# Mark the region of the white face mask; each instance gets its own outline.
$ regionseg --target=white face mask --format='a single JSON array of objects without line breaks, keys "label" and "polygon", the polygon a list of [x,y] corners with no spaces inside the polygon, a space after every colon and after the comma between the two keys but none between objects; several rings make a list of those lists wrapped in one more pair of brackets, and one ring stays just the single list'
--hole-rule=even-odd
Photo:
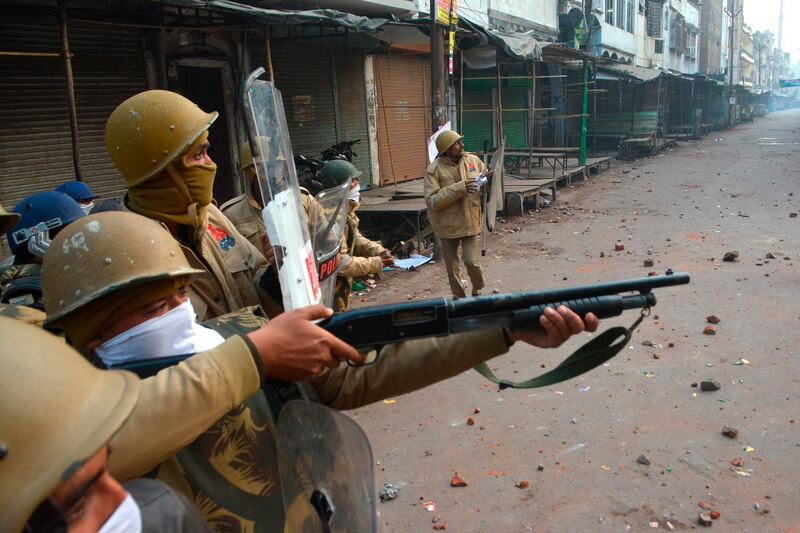
[{"label": "white face mask", "polygon": [[348,193],[348,201],[356,203],[360,203],[360,190],[357,188],[352,188]]},{"label": "white face mask", "polygon": [[98,531],[98,533],[142,533],[142,524],[141,513],[139,508],[132,496],[128,495]]},{"label": "white face mask", "polygon": [[100,357],[105,365],[110,366],[137,360],[192,354],[211,349],[224,342],[224,338],[217,332],[196,323],[196,315],[190,300],[187,301],[164,314],[146,321],[110,339],[95,349],[95,353]]},{"label": "white face mask", "polygon": [[91,211],[93,208],[95,204],[91,202],[87,204],[80,204],[80,206],[84,214],[84,215],[88,215]]}]

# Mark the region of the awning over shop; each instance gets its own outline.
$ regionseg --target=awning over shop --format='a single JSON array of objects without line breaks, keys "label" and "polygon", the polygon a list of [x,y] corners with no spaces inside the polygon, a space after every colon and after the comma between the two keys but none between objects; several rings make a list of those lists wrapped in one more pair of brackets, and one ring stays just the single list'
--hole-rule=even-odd
[{"label": "awning over shop", "polygon": [[659,69],[641,67],[632,65],[616,64],[597,64],[597,79],[613,80],[617,80],[622,77],[635,79],[640,81],[647,82],[655,79],[660,76],[668,74]]},{"label": "awning over shop", "polygon": [[458,46],[463,54],[465,63],[469,68],[476,69],[492,68],[496,65],[497,50],[504,52],[509,58],[517,60],[540,61],[542,56],[542,48],[540,42],[535,39],[532,32],[507,32],[499,30],[486,28],[463,17],[459,19],[459,26],[470,31],[472,35],[459,39]]},{"label": "awning over shop", "polygon": [[300,11],[286,11],[264,8],[227,0],[169,0],[168,4],[176,6],[203,9],[211,9],[243,15],[270,25],[287,25],[316,24],[337,26],[356,31],[373,32],[390,22],[397,21],[397,18],[373,18],[346,13],[331,9],[323,9]]}]

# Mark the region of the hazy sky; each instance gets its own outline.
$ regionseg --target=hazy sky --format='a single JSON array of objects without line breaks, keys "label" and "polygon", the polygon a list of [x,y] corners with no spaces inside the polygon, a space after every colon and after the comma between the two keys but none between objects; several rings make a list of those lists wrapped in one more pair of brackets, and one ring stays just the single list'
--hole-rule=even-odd
[{"label": "hazy sky", "polygon": [[[744,20],[755,30],[765,30],[772,31],[775,36],[777,47],[777,41],[780,7],[781,0],[744,0]],[[797,24],[800,19],[800,0],[783,0],[784,8],[783,39],[783,50],[790,53],[794,64],[800,58],[800,33],[797,28]]]}]

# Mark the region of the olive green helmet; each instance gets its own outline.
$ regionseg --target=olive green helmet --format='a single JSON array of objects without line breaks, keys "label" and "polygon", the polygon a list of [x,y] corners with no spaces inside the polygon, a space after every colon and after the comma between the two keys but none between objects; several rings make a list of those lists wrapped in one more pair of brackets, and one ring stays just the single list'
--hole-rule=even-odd
[{"label": "olive green helmet", "polygon": [[20,219],[22,215],[15,213],[10,213],[5,210],[1,204],[0,207],[0,234],[3,234],[11,230],[17,223]]},{"label": "olive green helmet", "polygon": [[[254,159],[249,141],[245,141],[240,145],[239,158],[239,168],[243,171],[254,165]],[[268,153],[264,153],[264,151],[268,150],[271,139],[269,136],[257,136],[256,139],[262,152],[261,157],[268,158]]]},{"label": "olive green helmet", "polygon": [[106,145],[109,156],[129,187],[139,184],[159,173],[172,161],[185,152],[218,117],[218,112],[206,113],[188,99],[176,93],[162,90],[149,90],[128,98],[114,110],[107,121],[105,133]]},{"label": "olive green helmet", "polygon": [[463,138],[463,136],[454,131],[450,130],[445,130],[440,133],[437,137],[435,142],[437,150],[439,155],[443,154],[452,147],[455,143]]},{"label": "olive green helmet", "polygon": [[240,170],[244,171],[245,170],[254,164],[251,148],[249,142],[245,141],[240,145],[239,158],[239,162]]},{"label": "olive green helmet", "polygon": [[41,329],[10,318],[0,317],[0,387],[3,397],[0,405],[0,531],[20,531],[38,505],[42,502],[81,465],[104,447],[127,419],[135,406],[140,392],[140,381],[133,373],[118,371],[103,371],[94,367],[61,339]]},{"label": "olive green helmet", "polygon": [[319,180],[322,184],[324,189],[329,189],[342,184],[348,180],[358,178],[362,173],[351,163],[345,160],[333,160],[327,162],[323,167],[319,175]]},{"label": "olive green helmet", "polygon": [[190,266],[179,244],[161,224],[145,217],[129,212],[111,211],[86,216],[70,224],[56,236],[45,255],[42,268],[44,303],[47,316],[46,326],[57,325],[58,321],[67,315],[110,294],[154,281],[194,275],[204,272]]}]

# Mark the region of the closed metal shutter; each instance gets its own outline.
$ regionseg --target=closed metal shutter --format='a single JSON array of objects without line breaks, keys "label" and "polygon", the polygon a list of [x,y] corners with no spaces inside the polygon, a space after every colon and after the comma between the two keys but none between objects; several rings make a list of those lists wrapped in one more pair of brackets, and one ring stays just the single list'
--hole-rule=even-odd
[{"label": "closed metal shutter", "polygon": [[77,102],[79,141],[83,179],[92,189],[94,193],[102,197],[119,196],[125,192],[125,183],[108,156],[105,143],[105,125],[109,116],[120,103],[131,96],[147,89],[142,30],[102,25],[86,25],[78,23],[70,23],[68,30],[71,51],[73,55],[73,69]]},{"label": "closed metal shutter", "polygon": [[464,136],[464,147],[466,151],[482,154],[484,149],[484,142],[488,141],[489,148],[494,146],[493,131],[494,133],[492,94],[491,88],[470,88],[464,87],[464,102],[463,125],[461,132]]},{"label": "closed metal shutter", "polygon": [[375,56],[375,73],[377,93],[377,131],[379,155],[380,183],[381,187],[423,177],[427,166],[427,139],[431,130],[429,107],[427,98],[430,82],[430,63],[427,57],[397,54]]},{"label": "closed metal shutter", "polygon": [[507,149],[523,149],[527,147],[527,131],[528,127],[527,118],[527,112],[524,110],[528,107],[527,100],[527,89],[516,87],[502,87],[502,103],[503,109],[511,109],[515,111],[503,111],[503,129]]},{"label": "closed metal shutter", "polygon": [[[26,196],[41,191],[52,189],[61,182],[74,179],[65,69],[62,58],[0,57],[0,195],[0,200],[9,208]],[[96,194],[104,197],[115,196],[124,192],[124,183],[106,154],[104,138],[105,120],[122,100],[146,88],[146,83],[141,31],[117,27],[88,25],[70,22],[68,28],[76,93],[81,164],[84,179]],[[61,53],[60,23],[54,18],[6,17],[0,21],[0,49],[6,51]]]},{"label": "closed metal shutter", "polygon": [[[281,91],[290,132],[293,152],[319,159],[322,151],[339,141],[361,139],[360,143],[355,146],[353,164],[364,173],[360,180],[362,188],[371,184],[371,174],[366,107],[366,94],[364,74],[364,53],[358,49],[309,45],[298,41],[284,41],[276,40],[271,43],[271,50],[276,87]],[[263,41],[257,40],[248,46],[251,67],[266,66],[266,59]],[[335,95],[333,73],[334,64],[336,71]]]},{"label": "closed metal shutter", "polygon": [[336,142],[336,127],[332,73],[332,57],[330,48],[309,45],[296,41],[274,41],[272,45],[272,59],[276,86],[281,91],[290,132],[293,150],[309,157],[320,158],[322,151]]},{"label": "closed metal shutter", "polygon": [[[0,56],[0,200],[6,209],[10,209],[23,198],[33,193],[51,189],[60,181],[74,178],[64,62],[61,58],[19,57]],[[0,50],[7,51],[61,53],[61,45],[59,24],[57,20],[19,18],[5,14],[0,20]]]},{"label": "closed metal shutter", "polygon": [[353,164],[363,173],[359,181],[362,189],[370,186],[371,180],[370,153],[366,109],[366,92],[364,74],[364,54],[361,50],[345,49],[337,49],[335,54],[337,77],[336,81],[339,107],[340,141],[360,139],[359,143],[354,146],[354,152],[358,155],[353,157]]}]

